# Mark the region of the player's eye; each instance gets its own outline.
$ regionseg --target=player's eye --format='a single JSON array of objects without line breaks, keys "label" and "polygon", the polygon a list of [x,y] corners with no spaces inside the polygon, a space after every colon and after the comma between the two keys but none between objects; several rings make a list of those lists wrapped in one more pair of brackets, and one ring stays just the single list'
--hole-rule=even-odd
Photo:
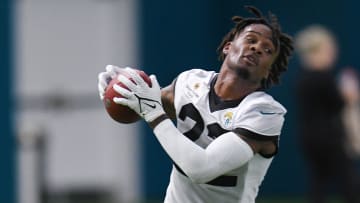
[{"label": "player's eye", "polygon": [[273,52],[274,51],[270,48],[266,48],[264,49],[267,54],[271,55]]},{"label": "player's eye", "polygon": [[256,43],[256,40],[254,38],[250,37],[246,38],[247,42],[251,44]]}]

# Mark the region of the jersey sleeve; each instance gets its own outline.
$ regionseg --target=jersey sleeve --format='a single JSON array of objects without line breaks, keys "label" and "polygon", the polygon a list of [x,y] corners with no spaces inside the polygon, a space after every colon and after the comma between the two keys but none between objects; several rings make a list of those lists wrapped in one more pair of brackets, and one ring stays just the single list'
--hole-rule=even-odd
[{"label": "jersey sleeve", "polygon": [[259,95],[255,95],[243,103],[244,107],[236,121],[235,127],[236,131],[244,133],[249,133],[254,135],[251,136],[257,136],[258,139],[265,139],[273,137],[277,137],[281,134],[282,126],[283,128],[284,118],[286,113],[286,109],[282,105],[276,101],[270,96],[265,94],[261,94]]}]

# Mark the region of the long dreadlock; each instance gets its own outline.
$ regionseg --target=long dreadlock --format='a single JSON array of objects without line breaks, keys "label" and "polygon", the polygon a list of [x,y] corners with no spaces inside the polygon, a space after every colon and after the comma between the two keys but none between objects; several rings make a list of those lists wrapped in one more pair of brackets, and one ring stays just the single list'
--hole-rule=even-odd
[{"label": "long dreadlock", "polygon": [[225,36],[219,46],[217,50],[219,56],[219,60],[223,61],[226,56],[222,51],[224,47],[227,43],[232,41],[238,34],[242,32],[245,27],[251,24],[263,24],[269,27],[272,31],[272,41],[275,47],[275,49],[279,51],[279,53],[276,59],[272,65],[268,78],[262,80],[262,88],[268,88],[275,84],[280,84],[280,77],[281,73],[287,71],[288,62],[291,55],[293,51],[293,42],[292,38],[288,35],[282,32],[277,18],[275,15],[269,12],[269,17],[267,18],[256,8],[252,6],[245,6],[246,9],[256,16],[255,18],[244,18],[240,16],[233,16],[232,21],[236,24]]}]

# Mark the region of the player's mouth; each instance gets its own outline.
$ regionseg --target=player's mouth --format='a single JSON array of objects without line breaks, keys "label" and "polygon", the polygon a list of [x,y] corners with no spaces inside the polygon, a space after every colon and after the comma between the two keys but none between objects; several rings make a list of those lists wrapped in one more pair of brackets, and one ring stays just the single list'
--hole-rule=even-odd
[{"label": "player's mouth", "polygon": [[249,55],[245,55],[243,56],[245,63],[246,61],[249,65],[253,66],[257,66],[259,62],[258,58],[252,54],[247,54]]}]

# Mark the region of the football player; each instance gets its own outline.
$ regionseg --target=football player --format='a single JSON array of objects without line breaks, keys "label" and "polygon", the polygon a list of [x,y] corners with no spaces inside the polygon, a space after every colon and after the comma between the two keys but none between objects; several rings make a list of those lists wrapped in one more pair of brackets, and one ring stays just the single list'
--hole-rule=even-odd
[{"label": "football player", "polygon": [[[291,37],[281,31],[275,15],[270,14],[270,19],[263,16],[260,11],[253,7],[246,7],[257,17],[245,18],[237,16],[233,17],[235,25],[225,37],[218,48],[219,58],[223,61],[219,72],[194,69],[183,72],[167,87],[160,89],[159,85],[155,76],[151,75],[151,87],[131,68],[124,68],[136,83],[123,76],[118,76],[118,80],[126,85],[128,89],[116,85],[112,87],[125,98],[114,98],[114,102],[130,107],[148,122],[160,144],[170,157],[174,164],[164,203],[217,203],[222,202],[233,203],[254,203],[261,183],[278,149],[278,143],[284,121],[286,109],[264,90],[278,83],[281,73],[287,70],[288,61],[293,49]],[[119,68],[115,66],[108,66],[107,71],[99,74],[99,91],[102,98],[109,77],[116,77]],[[176,119],[177,126],[170,120]]]}]

